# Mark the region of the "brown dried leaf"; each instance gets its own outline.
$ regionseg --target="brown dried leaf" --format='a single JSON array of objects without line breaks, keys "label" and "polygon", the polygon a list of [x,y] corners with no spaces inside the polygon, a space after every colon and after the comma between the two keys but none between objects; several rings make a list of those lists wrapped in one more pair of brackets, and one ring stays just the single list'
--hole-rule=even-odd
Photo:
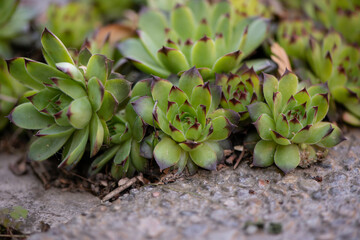
[{"label": "brown dried leaf", "polygon": [[271,51],[273,55],[272,54],[271,58],[278,66],[278,73],[281,75],[283,75],[287,69],[290,71],[292,71],[290,61],[288,56],[284,49],[277,43],[274,42],[271,46]]},{"label": "brown dried leaf", "polygon": [[95,37],[95,41],[96,41],[98,45],[102,45],[107,39],[109,36],[109,42],[110,44],[114,44],[124,39],[129,38],[133,36],[135,36],[135,30],[130,27],[126,25],[120,24],[110,24],[99,28]]}]

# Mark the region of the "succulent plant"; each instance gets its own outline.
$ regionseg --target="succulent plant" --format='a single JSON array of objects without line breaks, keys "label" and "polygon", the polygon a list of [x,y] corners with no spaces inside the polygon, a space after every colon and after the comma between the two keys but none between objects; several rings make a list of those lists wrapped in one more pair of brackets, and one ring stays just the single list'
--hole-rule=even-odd
[{"label": "succulent plant", "polygon": [[185,0],[147,0],[147,5],[152,9],[159,9],[165,11],[171,11],[176,4],[183,4],[187,1]]},{"label": "succulent plant", "polygon": [[335,125],[328,122],[322,122],[328,111],[329,107],[329,96],[327,88],[322,85],[317,85],[299,90],[298,78],[294,73],[286,72],[279,81],[274,76],[265,74],[264,76],[263,91],[266,103],[262,102],[257,102],[248,106],[248,110],[251,118],[253,120],[261,139],[255,146],[253,164],[260,167],[266,167],[275,163],[285,174],[298,166],[301,161],[316,161],[316,154],[315,146],[326,147],[332,147],[339,143],[344,139],[340,129]]},{"label": "succulent plant", "polygon": [[73,48],[80,48],[86,37],[100,25],[100,20],[99,15],[96,10],[92,5],[84,3],[78,2],[72,2],[61,6],[54,4],[50,5],[47,12],[47,20],[44,25],[56,35],[57,35],[66,46]]},{"label": "succulent plant", "polygon": [[[10,45],[11,41],[15,40],[19,40],[20,35],[26,32],[29,27],[29,21],[34,15],[33,11],[20,6],[19,5],[20,0],[7,0],[5,1],[0,1],[0,56],[5,57],[11,57],[12,53]],[[29,38],[27,38],[27,42],[29,42]]]},{"label": "succulent plant", "polygon": [[323,36],[322,32],[316,29],[313,22],[309,20],[301,19],[296,20],[284,20],[280,22],[277,31],[277,40],[281,47],[283,47],[288,55],[293,59],[295,58],[303,60],[307,59],[306,58],[306,53],[309,43],[309,39],[311,36],[319,41]]},{"label": "succulent plant", "polygon": [[309,47],[306,52],[307,56],[307,60],[312,72],[305,74],[314,82],[327,82],[332,99],[340,103],[346,107],[349,112],[345,113],[345,117],[344,120],[350,124],[357,126],[360,126],[360,72],[359,68],[360,64],[360,50],[359,48],[345,43],[337,32],[331,31],[333,32],[328,33],[321,42],[311,39],[309,42]]},{"label": "succulent plant", "polygon": [[339,32],[351,43],[356,43],[360,44],[360,30],[358,27],[360,20],[360,2],[357,0],[342,1],[340,0],[311,0],[306,2],[304,5],[305,10],[308,15],[314,19],[320,22],[328,29],[334,29]]},{"label": "succulent plant", "polygon": [[198,166],[207,169],[212,170],[216,169],[216,165],[223,158],[223,151],[218,141],[228,138],[234,126],[233,123],[238,121],[238,117],[236,113],[230,110],[219,109],[215,110],[219,104],[220,98],[220,91],[215,86],[211,92],[209,82],[204,82],[196,67],[184,72],[179,81],[179,88],[166,80],[155,77],[151,85],[151,96],[144,96],[132,102],[135,112],[142,118],[144,122],[161,130],[160,136],[161,140],[155,147],[154,152],[154,157],[161,170],[174,166],[178,167],[178,172],[182,172],[186,166],[191,173],[194,173]]},{"label": "succulent plant", "polygon": [[138,34],[140,39],[130,39],[120,44],[119,48],[123,55],[133,62],[135,66],[143,72],[165,78],[172,74],[177,74],[187,70],[193,66],[198,68],[204,79],[214,78],[214,73],[227,73],[239,67],[241,61],[255,50],[264,40],[267,34],[268,25],[265,19],[259,18],[256,19],[244,18],[233,11],[232,5],[229,2],[223,1],[210,5],[206,0],[190,0],[184,5],[177,4],[168,17],[162,12],[155,10],[148,10],[142,13],[140,17]]},{"label": "succulent plant", "polygon": [[152,158],[152,156],[144,155],[140,148],[141,142],[145,135],[147,127],[146,123],[136,114],[131,103],[132,102],[144,96],[151,96],[150,87],[151,79],[139,81],[132,90],[131,98],[125,109],[114,116],[112,120],[108,123],[110,135],[110,147],[95,159],[89,170],[90,176],[99,172],[111,159],[112,163],[111,174],[116,180],[125,176],[131,177],[135,171],[143,172],[147,169],[148,161],[146,158]]},{"label": "succulent plant", "polygon": [[231,2],[234,6],[237,12],[244,17],[263,16],[261,17],[270,18],[271,16],[271,5],[267,4],[260,0],[231,0]]},{"label": "succulent plant", "polygon": [[17,103],[19,99],[26,90],[26,88],[21,84],[11,77],[8,71],[6,61],[0,57],[0,131],[4,129],[4,127],[8,124],[8,120],[5,118],[11,111],[15,106]]},{"label": "succulent plant", "polygon": [[9,61],[10,74],[17,79],[34,90],[34,92],[27,94],[29,101],[16,107],[9,116],[10,120],[19,127],[34,130],[39,130],[35,135],[39,137],[30,145],[29,155],[30,159],[39,161],[47,159],[62,149],[62,161],[59,167],[66,166],[70,168],[77,164],[83,155],[88,144],[90,141],[90,157],[94,156],[100,149],[104,141],[106,142],[109,136],[109,132],[106,122],[112,118],[120,103],[127,99],[130,91],[130,84],[119,75],[111,72],[111,61],[102,55],[92,55],[87,49],[83,49],[79,56],[79,60],[76,65],[62,42],[51,32],[45,28],[41,40],[44,57],[48,64],[46,64],[23,58],[16,58]]},{"label": "succulent plant", "polygon": [[263,98],[260,81],[259,77],[252,68],[250,69],[244,66],[241,71],[240,75],[232,74],[228,75],[224,74],[216,74],[216,84],[221,86],[222,92],[220,106],[225,109],[230,109],[240,114],[240,124],[245,126],[247,120],[249,119],[249,115],[247,110],[247,106],[257,101],[263,101]]}]

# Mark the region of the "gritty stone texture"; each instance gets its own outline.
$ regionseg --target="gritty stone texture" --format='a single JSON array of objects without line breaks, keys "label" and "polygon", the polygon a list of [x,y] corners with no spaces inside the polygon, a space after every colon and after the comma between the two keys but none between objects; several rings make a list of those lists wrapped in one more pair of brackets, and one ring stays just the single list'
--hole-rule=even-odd
[{"label": "gritty stone texture", "polygon": [[57,226],[59,223],[63,223],[68,221],[75,216],[88,209],[99,205],[100,203],[99,199],[89,193],[71,192],[65,192],[60,189],[52,188],[48,190],[45,190],[42,184],[31,171],[22,176],[15,176],[9,171],[8,167],[10,163],[14,163],[21,156],[4,154],[0,154],[0,209],[5,208],[10,208],[14,206],[21,206],[28,210],[28,217],[20,230],[24,233],[40,232],[42,222],[53,227]]},{"label": "gritty stone texture", "polygon": [[325,161],[317,164],[308,169],[299,169],[285,176],[280,171],[274,167],[264,169],[250,168],[248,162],[242,162],[235,171],[229,168],[216,172],[201,171],[197,175],[167,185],[153,186],[146,186],[123,195],[116,201],[87,212],[74,218],[66,224],[53,228],[49,232],[30,236],[30,240],[41,239],[47,240],[58,239],[221,239],[227,240],[236,239],[302,239],[312,240],[351,239],[360,239],[360,130],[352,130],[348,136],[348,140],[331,150]]}]

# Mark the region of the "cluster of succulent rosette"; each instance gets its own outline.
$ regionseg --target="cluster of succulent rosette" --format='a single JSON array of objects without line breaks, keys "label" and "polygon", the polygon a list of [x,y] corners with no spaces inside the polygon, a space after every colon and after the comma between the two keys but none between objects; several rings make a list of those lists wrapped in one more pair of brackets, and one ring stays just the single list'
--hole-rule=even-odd
[{"label": "cluster of succulent rosette", "polygon": [[[260,139],[255,146],[253,154],[253,165],[259,167],[275,165],[286,174],[298,166],[317,161],[319,153],[340,143],[344,138],[340,128],[333,122],[324,121],[331,105],[335,102],[345,105],[344,121],[360,127],[360,49],[346,42],[336,31],[324,33],[321,29],[317,29],[312,21],[286,20],[280,23],[277,29],[276,40],[287,52],[295,69],[294,73],[287,70],[280,78],[264,72],[264,61],[253,54],[263,43],[265,55],[267,51],[265,41],[268,37],[270,29],[269,21],[263,17],[272,16],[271,9],[257,1],[225,1],[187,0],[161,1],[149,0],[149,8],[141,12],[139,19],[137,37],[120,42],[118,48],[123,56],[144,74],[152,75],[146,79],[130,82],[122,75],[116,72],[111,59],[115,49],[108,50],[107,42],[100,46],[87,41],[75,55],[65,47],[81,46],[79,41],[89,25],[76,20],[81,26],[78,32],[67,31],[63,19],[82,17],[75,10],[79,6],[67,5],[75,12],[57,11],[52,28],[60,34],[59,38],[49,30],[44,30],[41,40],[44,63],[25,58],[14,58],[7,61],[0,61],[0,116],[8,115],[12,123],[21,128],[37,131],[29,149],[29,159],[41,161],[56,155],[61,156],[59,167],[73,168],[83,159],[91,160],[88,175],[94,175],[109,165],[111,174],[116,179],[132,176],[136,172],[147,172],[156,163],[160,171],[170,168],[179,174],[185,170],[192,174],[199,168],[216,170],[217,164],[224,160],[224,146],[229,147],[230,135],[235,137],[245,134],[254,126]],[[331,16],[330,6],[316,6],[310,2],[307,10],[326,12],[326,16]],[[339,16],[337,25],[340,29],[344,20]],[[352,41],[359,41],[353,36],[345,36]],[[356,17],[358,7],[351,7]],[[20,96],[24,96],[16,107],[14,107]],[[325,15],[315,15],[326,21]]]}]

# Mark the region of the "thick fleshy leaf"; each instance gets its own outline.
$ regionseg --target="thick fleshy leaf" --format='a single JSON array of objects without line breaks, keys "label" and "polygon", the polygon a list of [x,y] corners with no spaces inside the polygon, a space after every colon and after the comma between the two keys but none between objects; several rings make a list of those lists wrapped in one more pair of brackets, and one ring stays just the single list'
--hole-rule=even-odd
[{"label": "thick fleshy leaf", "polygon": [[98,78],[94,77],[92,77],[92,78],[88,80],[87,88],[88,90],[89,99],[93,108],[93,109],[95,112],[99,110],[102,104],[104,98],[105,90],[105,89],[102,83]]},{"label": "thick fleshy leaf", "polygon": [[175,8],[171,13],[171,25],[172,27],[181,39],[184,43],[187,39],[192,39],[194,34],[195,34],[195,20],[193,15],[191,11],[187,6],[183,5],[179,5],[175,7]]},{"label": "thick fleshy leaf", "polygon": [[196,86],[204,84],[203,79],[199,72],[197,68],[194,67],[190,69],[182,74],[179,80],[179,88],[185,92],[190,99],[193,90]]},{"label": "thick fleshy leaf", "polygon": [[38,81],[43,83],[52,85],[53,83],[51,79],[55,77],[60,78],[68,78],[70,77],[66,74],[46,64],[34,61],[26,61],[26,68],[31,77]]},{"label": "thick fleshy leaf", "polygon": [[97,114],[93,114],[92,118],[90,122],[90,157],[92,157],[96,155],[100,149],[103,144],[104,138],[104,128]]},{"label": "thick fleshy leaf", "polygon": [[282,101],[283,97],[281,92],[275,92],[273,96],[273,116],[278,116],[278,114],[280,114],[282,110],[284,105],[283,106]]},{"label": "thick fleshy leaf", "polygon": [[121,145],[116,145],[97,157],[92,163],[89,169],[89,175],[91,176],[97,173],[113,158],[119,149]]},{"label": "thick fleshy leaf", "polygon": [[26,86],[35,90],[40,90],[44,88],[43,84],[42,84],[37,80],[36,80],[29,75],[25,67],[25,59],[23,58],[13,58],[15,59],[8,60],[7,63],[9,70],[10,74],[18,81]]},{"label": "thick fleshy leaf", "polygon": [[286,116],[283,114],[279,114],[281,115],[278,115],[276,123],[276,131],[282,135],[283,136],[288,136],[290,128],[289,123],[287,120]]},{"label": "thick fleshy leaf", "polygon": [[106,90],[105,91],[103,101],[100,109],[99,109],[97,113],[100,118],[106,121],[110,120],[114,115],[118,107],[118,103],[117,99],[113,96],[114,95]]},{"label": "thick fleshy leaf", "polygon": [[86,71],[86,75],[85,75],[87,79],[92,79],[90,78],[94,77],[98,78],[104,85],[107,79],[108,72],[108,68],[107,59],[105,56],[97,54],[93,55],[92,56],[89,60]]},{"label": "thick fleshy leaf", "polygon": [[130,82],[124,79],[110,79],[112,80],[107,80],[105,86],[106,90],[113,94],[119,103],[121,103],[129,96],[131,88],[131,86]]},{"label": "thick fleshy leaf", "polygon": [[275,164],[285,173],[287,173],[294,169],[299,165],[300,161],[300,152],[298,147],[295,143],[290,145],[284,146],[278,145],[276,149],[276,151],[274,157]]},{"label": "thick fleshy leaf", "polygon": [[122,143],[121,146],[116,154],[114,158],[114,163],[117,165],[123,164],[129,157],[131,149],[131,145],[132,141],[130,138],[128,141]]},{"label": "thick fleshy leaf", "polygon": [[154,150],[154,157],[156,161],[159,166],[161,171],[176,164],[180,159],[183,150],[181,148],[178,144],[171,139],[167,137],[165,137],[161,139],[161,140],[156,146]]},{"label": "thick fleshy leaf", "polygon": [[42,129],[47,127],[54,123],[54,119],[41,113],[40,114],[31,103],[25,103],[16,107],[11,113],[8,118],[13,123],[19,127],[26,129]]},{"label": "thick fleshy leaf", "polygon": [[321,140],[321,141],[317,144],[324,147],[333,147],[345,140],[347,140],[346,139],[343,134],[341,130],[338,126],[334,125],[331,126],[335,129],[331,132]]},{"label": "thick fleshy leaf", "polygon": [[69,96],[74,99],[82,97],[87,96],[87,94],[85,90],[82,85],[81,85],[77,82],[71,79],[65,78],[57,78],[55,77],[51,79],[57,88],[58,88],[63,92]]},{"label": "thick fleshy leaf", "polygon": [[313,126],[312,125],[308,125],[304,127],[298,132],[297,132],[291,140],[292,142],[297,143],[304,143],[310,136],[312,129]]},{"label": "thick fleshy leaf", "polygon": [[157,56],[161,63],[170,71],[174,73],[178,73],[186,70],[190,67],[188,62],[184,54],[180,51],[176,49],[166,47],[162,47],[157,53]]},{"label": "thick fleshy leaf", "polygon": [[167,21],[163,14],[159,11],[155,10],[146,10],[141,13],[138,24],[140,29],[141,29],[147,33],[152,39],[154,43],[158,43],[160,46],[159,45],[158,50],[163,43],[164,43],[165,39],[165,30],[168,26],[167,25]]},{"label": "thick fleshy leaf", "polygon": [[142,156],[140,154],[140,143],[136,142],[137,141],[132,141],[131,148],[130,156],[132,165],[134,166],[136,170],[140,172],[144,172],[148,166],[148,160]]},{"label": "thick fleshy leaf", "polygon": [[135,111],[146,123],[152,126],[154,124],[152,112],[153,112],[154,104],[155,104],[152,98],[148,96],[143,96],[145,97],[141,97],[137,100],[131,103],[132,104]]},{"label": "thick fleshy leaf", "polygon": [[56,63],[65,62],[72,63],[70,64],[75,64],[70,54],[67,50],[65,46],[58,37],[57,37],[51,32],[46,28],[45,29],[42,34],[41,41],[43,48],[51,59]]},{"label": "thick fleshy leaf", "polygon": [[271,141],[260,140],[255,146],[254,153],[253,161],[253,165],[259,167],[266,167],[271,166],[274,162],[274,156],[277,145],[278,146],[275,142]]},{"label": "thick fleshy leaf", "polygon": [[275,122],[274,121],[268,114],[264,113],[265,114],[261,114],[254,124],[257,130],[260,137],[264,140],[272,140],[271,134],[271,130],[275,130],[276,128]]},{"label": "thick fleshy leaf", "polygon": [[165,113],[158,107],[157,103],[156,101],[153,111],[153,117],[154,121],[155,121],[162,131],[168,135],[171,135],[171,129],[170,131],[169,121],[166,117]]},{"label": "thick fleshy leaf", "polygon": [[220,108],[207,115],[208,118],[213,119],[218,118],[216,117],[222,116],[226,117],[232,124],[237,125],[239,122],[239,118],[240,120],[239,114],[235,112],[232,110],[226,109],[222,109]]},{"label": "thick fleshy leaf", "polygon": [[212,68],[214,62],[216,58],[216,53],[215,42],[210,38],[206,36],[196,42],[192,49],[191,56],[191,62],[198,68],[204,68],[202,67],[208,68]]},{"label": "thick fleshy leaf", "polygon": [[75,66],[72,64],[66,62],[56,63],[56,68],[62,72],[66,74],[72,79],[80,83],[84,86],[85,86],[85,80],[83,75],[79,69]]},{"label": "thick fleshy leaf", "polygon": [[208,113],[211,104],[212,98],[209,85],[209,82],[208,82],[203,85],[199,85],[194,88],[192,92],[191,98],[191,102],[192,106],[196,109],[199,105],[203,105],[207,108],[206,109]]},{"label": "thick fleshy leaf", "polygon": [[202,146],[203,143],[199,142],[189,141],[189,140],[184,142],[179,144],[179,145],[184,151],[189,152],[190,152]]},{"label": "thick fleshy leaf", "polygon": [[303,88],[302,90],[298,92],[294,95],[294,99],[296,100],[297,104],[302,104],[306,102],[307,104],[310,100],[310,96],[306,89],[307,88]]},{"label": "thick fleshy leaf", "polygon": [[291,144],[291,141],[284,136],[283,136],[279,133],[273,130],[271,130],[270,133],[273,140],[274,141],[278,144],[281,145],[287,145]]},{"label": "thick fleshy leaf", "polygon": [[75,132],[72,137],[66,145],[63,151],[63,159],[59,166],[59,168],[66,166],[71,167],[73,167],[80,160],[83,155],[84,154],[89,135],[89,126],[86,126],[86,127],[82,129]]},{"label": "thick fleshy leaf", "polygon": [[152,88],[151,90],[154,101],[158,101],[158,105],[162,111],[166,112],[168,104],[168,98],[171,88],[172,90],[173,85],[169,81],[165,80],[155,77],[153,82],[152,84]]},{"label": "thick fleshy leaf", "polygon": [[282,96],[282,105],[284,106],[288,101],[290,97],[291,96],[295,95],[296,91],[297,93],[298,83],[298,79],[296,75],[288,71],[286,71],[279,81],[279,86],[278,91],[281,92]]},{"label": "thick fleshy leaf", "polygon": [[214,140],[218,141],[223,140],[229,137],[232,131],[235,127],[227,118],[223,116],[219,116],[211,120],[211,122],[213,126],[213,132],[210,136],[208,140]]},{"label": "thick fleshy leaf", "polygon": [[315,123],[316,122],[318,122],[324,119],[328,111],[329,107],[329,98],[328,94],[317,94],[319,95],[315,95],[311,100],[310,106],[312,107],[314,106],[318,106],[318,110]]},{"label": "thick fleshy leaf", "polygon": [[274,76],[266,74],[264,74],[264,82],[263,86],[264,96],[266,101],[270,108],[271,109],[273,109],[273,97],[274,93],[278,91],[279,86],[278,81]]},{"label": "thick fleshy leaf", "polygon": [[136,141],[139,142],[144,138],[146,131],[147,126],[143,120],[138,116],[137,116],[133,125],[133,136]]},{"label": "thick fleshy leaf", "polygon": [[61,93],[61,92],[55,89],[51,88],[45,88],[38,92],[33,95],[27,97],[27,98],[34,106],[37,110],[47,114],[49,112],[47,112],[43,110],[49,106],[49,105],[53,105],[53,101],[57,101],[56,100]]},{"label": "thick fleshy leaf", "polygon": [[208,144],[205,142],[199,147],[194,150],[189,152],[191,158],[194,163],[199,166],[206,169],[210,170],[214,170],[216,169],[217,161],[217,155],[212,146]]},{"label": "thick fleshy leaf", "polygon": [[267,114],[268,116],[272,116],[272,113],[267,104],[263,102],[256,102],[254,103],[247,106],[247,107],[251,120],[254,122],[258,119],[261,114]]},{"label": "thick fleshy leaf", "polygon": [[136,83],[131,92],[131,98],[133,98],[139,96],[151,96],[151,83],[152,79],[144,79],[146,80],[141,80]]},{"label": "thick fleshy leaf", "polygon": [[56,137],[46,136],[38,138],[38,139],[31,144],[29,151],[28,156],[31,160],[40,161],[45,160],[57,153],[66,142],[69,138],[71,136],[72,132],[69,133],[60,137]]},{"label": "thick fleshy leaf", "polygon": [[50,126],[50,127],[39,130],[36,134],[36,136],[41,137],[50,137],[57,138],[61,137],[66,136],[72,133],[75,129],[71,127],[65,127],[56,125],[58,124],[54,124]]},{"label": "thick fleshy leaf", "polygon": [[[197,122],[195,123],[187,130],[186,135],[186,139],[190,140],[195,141],[201,136],[202,130],[202,125],[199,123]],[[184,140],[181,141],[185,141],[185,137]]]},{"label": "thick fleshy leaf", "polygon": [[310,135],[305,141],[305,143],[310,144],[315,144],[322,140],[322,139],[333,131],[333,128],[331,124],[327,122],[320,122],[313,125],[310,130]]},{"label": "thick fleshy leaf", "polygon": [[239,51],[235,51],[237,52],[230,53],[225,55],[221,57],[214,63],[213,70],[216,73],[227,73],[231,71],[238,66],[239,63],[241,59],[240,56],[241,56],[241,52]]},{"label": "thick fleshy leaf", "polygon": [[268,28],[268,24],[266,20],[261,18],[255,20],[249,25],[247,33],[247,38],[245,43],[242,48],[239,49],[244,53],[244,57],[249,55],[250,54],[264,41],[267,36]]},{"label": "thick fleshy leaf", "polygon": [[189,99],[185,92],[184,92],[179,88],[175,86],[173,86],[170,91],[168,98],[168,101],[173,102],[174,102],[179,106],[181,106],[187,99],[189,102]]},{"label": "thick fleshy leaf", "polygon": [[76,99],[72,102],[68,108],[66,113],[70,123],[74,128],[81,129],[88,125],[90,121],[93,114],[91,105],[89,100],[88,97],[81,97],[83,98]]}]

